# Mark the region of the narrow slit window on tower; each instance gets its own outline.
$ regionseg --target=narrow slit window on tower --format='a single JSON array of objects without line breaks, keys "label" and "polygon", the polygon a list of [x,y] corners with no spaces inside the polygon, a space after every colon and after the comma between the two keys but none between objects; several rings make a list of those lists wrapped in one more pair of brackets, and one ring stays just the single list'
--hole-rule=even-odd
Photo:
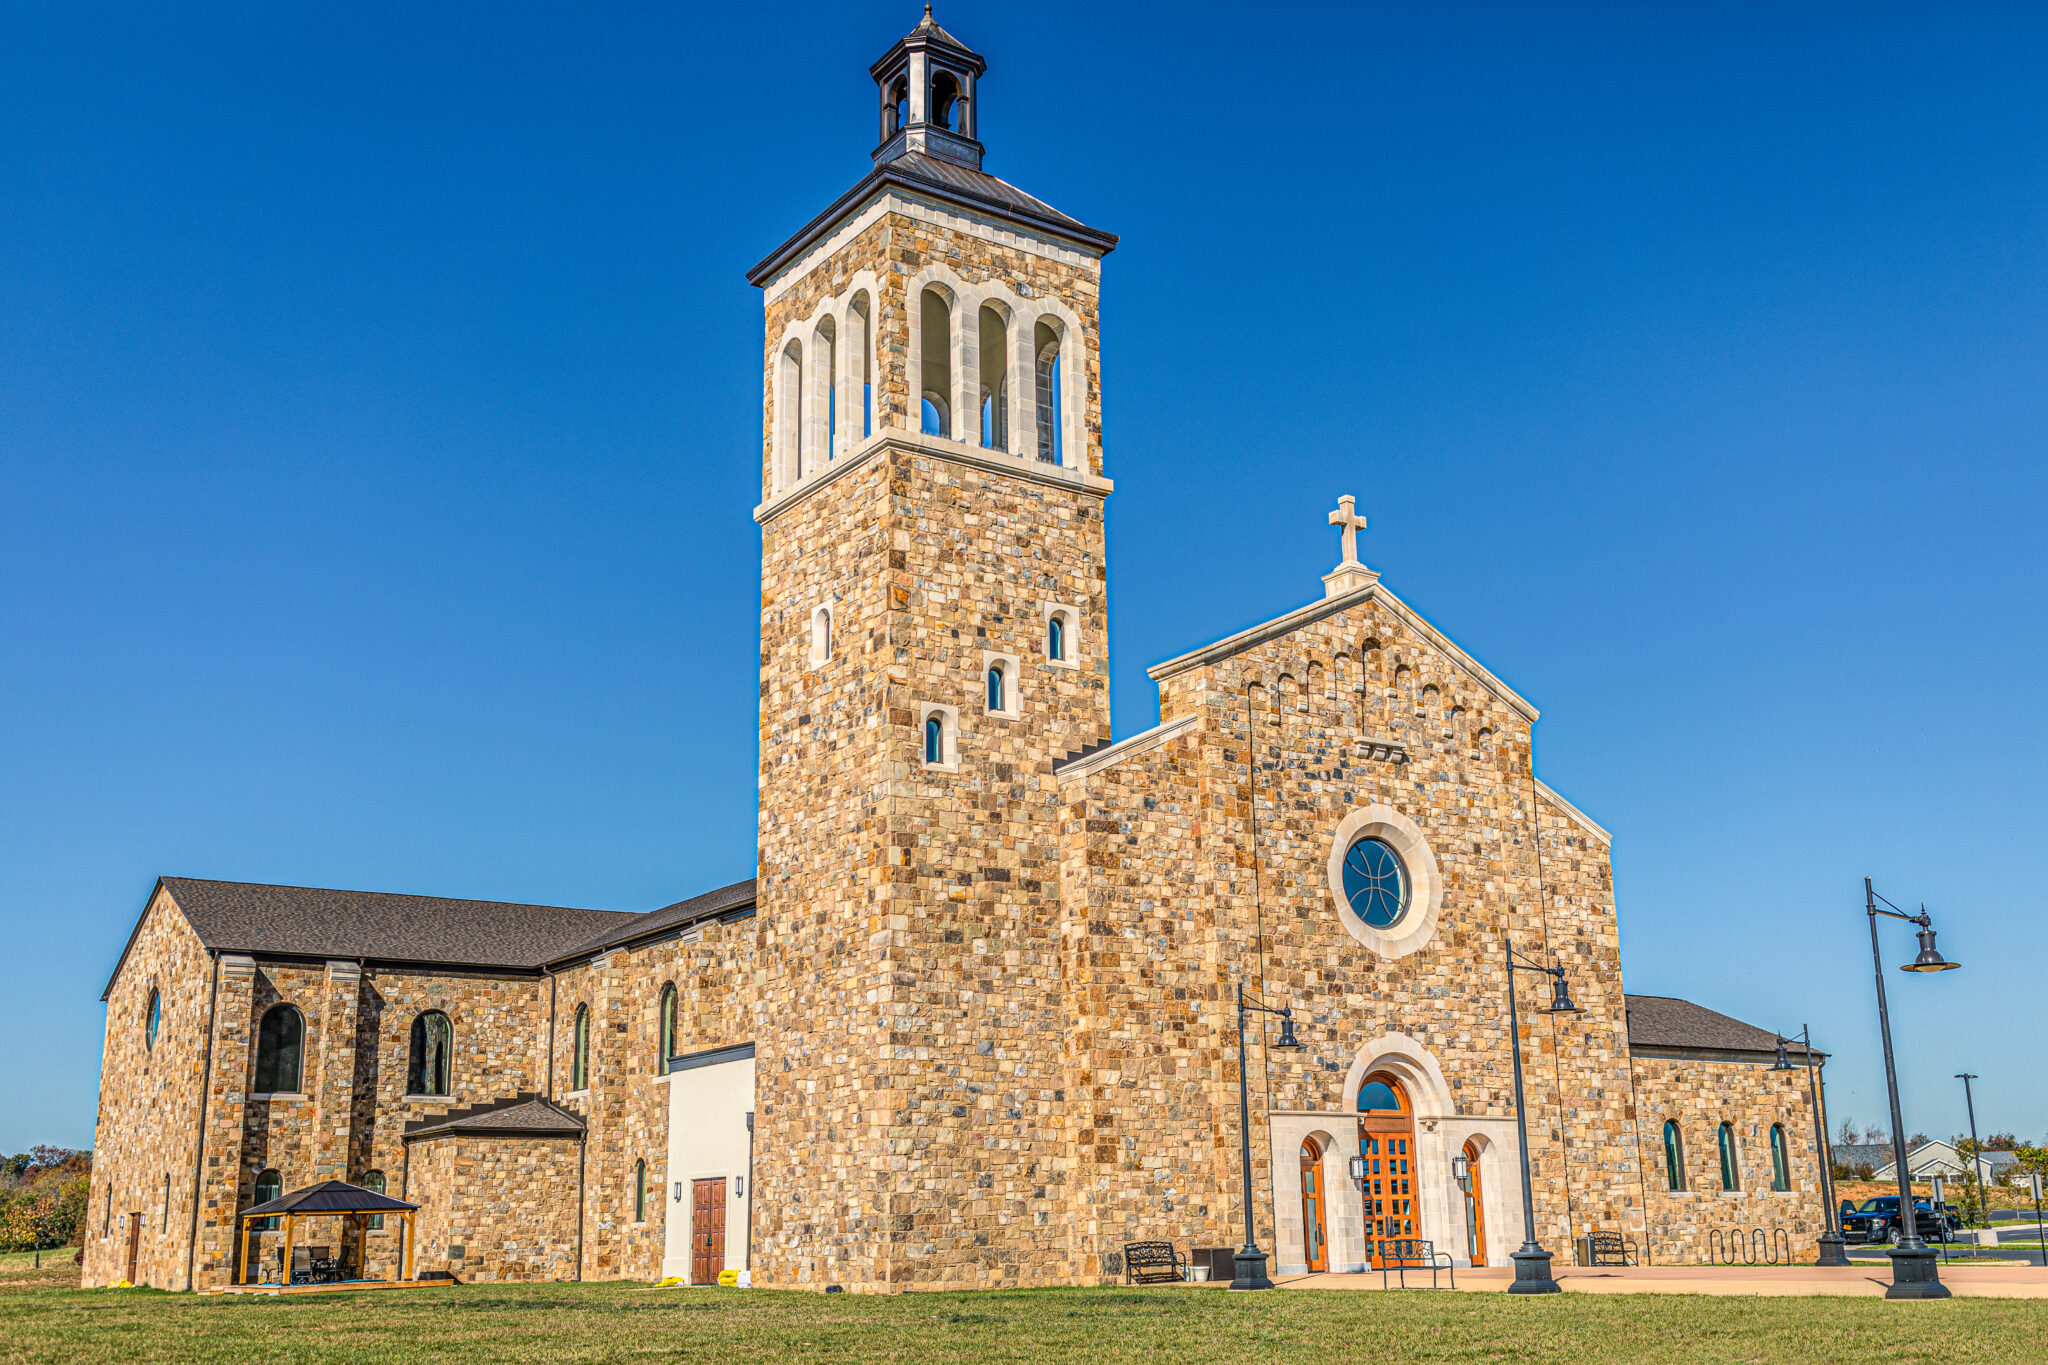
[{"label": "narrow slit window on tower", "polygon": [[1040,319],[1034,330],[1034,360],[1038,459],[1044,462],[1059,464],[1064,462],[1062,406],[1062,350],[1060,329],[1047,319]]},{"label": "narrow slit window on tower", "polygon": [[944,762],[944,725],[940,715],[934,714],[926,718],[924,730],[924,762],[929,765],[936,765]]},{"label": "narrow slit window on tower", "polygon": [[814,665],[829,662],[831,651],[831,608],[822,604],[812,612],[809,662]]},{"label": "narrow slit window on tower", "polygon": [[645,1159],[641,1159],[636,1164],[634,1179],[634,1222],[645,1223],[647,1213],[647,1172]]},{"label": "narrow slit window on tower", "polygon": [[997,664],[989,668],[986,677],[987,699],[987,708],[991,711],[1002,712],[1007,710],[1006,680],[1003,665]]},{"label": "narrow slit window on tower", "polygon": [[1055,613],[1048,621],[1047,640],[1047,654],[1049,659],[1056,661],[1066,661],[1066,636],[1064,619]]},{"label": "narrow slit window on tower", "polygon": [[664,984],[659,998],[658,1015],[658,1039],[657,1074],[670,1074],[670,1058],[675,1055],[677,1043],[678,994],[676,986],[672,982]]},{"label": "narrow slit window on tower", "polygon": [[923,434],[947,438],[952,436],[950,412],[952,388],[952,307],[949,299],[939,288],[926,288],[921,299],[920,310],[921,388],[921,430]]},{"label": "narrow slit window on tower", "polygon": [[1009,447],[1008,432],[1008,349],[1006,320],[996,308],[984,304],[979,313],[978,338],[979,344],[981,443],[984,448],[1007,451]]}]

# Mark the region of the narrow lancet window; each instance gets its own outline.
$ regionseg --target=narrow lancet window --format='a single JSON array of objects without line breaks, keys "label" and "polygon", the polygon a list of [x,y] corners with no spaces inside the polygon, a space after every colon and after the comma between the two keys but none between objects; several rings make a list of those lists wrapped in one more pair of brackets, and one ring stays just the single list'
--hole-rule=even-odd
[{"label": "narrow lancet window", "polygon": [[1034,330],[1034,361],[1036,396],[1037,454],[1040,461],[1057,464],[1064,463],[1064,448],[1062,404],[1062,351],[1060,328],[1041,318]]},{"label": "narrow lancet window", "polygon": [[1048,620],[1047,645],[1047,654],[1049,659],[1062,662],[1067,658],[1064,620],[1058,615],[1054,615]]},{"label": "narrow lancet window", "polygon": [[427,1010],[416,1017],[411,1028],[410,1055],[407,1088],[411,1095],[446,1096],[451,1094],[452,1044],[452,1026],[447,1015],[437,1010]]},{"label": "narrow lancet window", "polygon": [[999,664],[989,668],[986,679],[987,691],[987,706],[989,710],[1001,712],[1007,709],[1004,670]]},{"label": "narrow lancet window", "polygon": [[1007,451],[1009,447],[1008,430],[1008,350],[1005,318],[996,308],[984,305],[980,311],[978,331],[979,343],[981,444],[984,448]]},{"label": "narrow lancet window", "polygon": [[952,310],[949,298],[937,288],[927,288],[922,295],[920,313],[921,387],[921,429],[923,434],[951,438],[952,352]]},{"label": "narrow lancet window", "polygon": [[927,764],[935,765],[944,763],[944,728],[942,720],[938,715],[932,715],[925,721],[924,738],[924,759]]},{"label": "narrow lancet window", "polygon": [[589,1073],[590,1024],[588,1005],[579,1005],[574,1018],[570,1088],[572,1092],[588,1089]]}]

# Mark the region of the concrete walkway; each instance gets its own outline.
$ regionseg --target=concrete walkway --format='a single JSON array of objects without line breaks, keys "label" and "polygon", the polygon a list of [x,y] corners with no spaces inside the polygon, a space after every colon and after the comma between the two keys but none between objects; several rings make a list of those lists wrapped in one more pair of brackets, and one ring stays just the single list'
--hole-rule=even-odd
[{"label": "concrete walkway", "polygon": [[[1613,1268],[1554,1267],[1554,1274],[1566,1293],[1645,1293],[1781,1296],[1882,1296],[1890,1280],[1889,1267],[1824,1268],[1809,1265],[1772,1267],[1665,1266]],[[1987,1262],[1976,1265],[1948,1264],[1940,1277],[1956,1297],[2048,1298],[2048,1269],[2011,1262]],[[1379,1272],[1364,1274],[1313,1274],[1278,1278],[1275,1284],[1290,1289],[1377,1290],[1383,1285]],[[1462,1291],[1504,1292],[1513,1278],[1512,1268],[1458,1269],[1457,1288]],[[1430,1275],[1409,1270],[1408,1287],[1428,1288]],[[1398,1277],[1389,1277],[1389,1286],[1399,1288]],[[1440,1282],[1448,1289],[1449,1279],[1440,1272]]]}]

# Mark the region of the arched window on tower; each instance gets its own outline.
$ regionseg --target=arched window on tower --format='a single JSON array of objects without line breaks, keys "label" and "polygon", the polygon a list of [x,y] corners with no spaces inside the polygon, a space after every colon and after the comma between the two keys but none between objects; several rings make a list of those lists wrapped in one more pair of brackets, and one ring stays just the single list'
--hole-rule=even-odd
[{"label": "arched window on tower", "polygon": [[1049,617],[1047,629],[1047,657],[1055,661],[1065,661],[1067,657],[1066,626],[1062,614],[1055,613]]},{"label": "arched window on tower", "polygon": [[1064,445],[1062,403],[1062,328],[1053,320],[1041,318],[1034,328],[1034,362],[1036,397],[1037,453],[1039,460],[1056,464],[1064,463]]},{"label": "arched window on tower", "polygon": [[590,1026],[588,1005],[579,1004],[574,1017],[571,1066],[570,1071],[570,1091],[587,1090],[589,1082]]},{"label": "arched window on tower", "polygon": [[1686,1188],[1682,1143],[1678,1125],[1675,1120],[1668,1120],[1663,1127],[1663,1140],[1668,1189],[1675,1192],[1683,1192]]},{"label": "arched window on tower", "polygon": [[907,78],[897,80],[891,92],[888,117],[890,121],[885,131],[887,135],[891,135],[907,126],[910,120],[909,86]]},{"label": "arched window on tower", "polygon": [[288,1004],[277,1004],[265,1013],[259,1025],[254,1091],[258,1094],[294,1093],[301,1089],[304,1033],[304,1019],[296,1008]]},{"label": "arched window on tower", "polygon": [[408,1095],[448,1096],[451,1092],[452,1042],[452,1025],[445,1014],[437,1010],[427,1010],[418,1015],[412,1023],[407,1088]]},{"label": "arched window on tower", "polygon": [[984,304],[978,315],[978,340],[980,383],[980,437],[983,448],[1007,451],[1009,447],[1008,432],[1008,379],[1009,355],[1006,318],[995,306]]},{"label": "arched window on tower", "polygon": [[831,608],[825,604],[813,609],[811,620],[811,634],[809,654],[809,664],[816,665],[828,662],[831,655]]},{"label": "arched window on tower", "polygon": [[777,471],[781,487],[793,484],[802,477],[801,451],[803,370],[802,342],[792,338],[784,348],[777,368],[776,419],[776,445]]},{"label": "arched window on tower", "polygon": [[986,674],[987,707],[990,711],[1001,712],[1007,710],[1006,681],[1003,665],[998,664],[990,667]]},{"label": "arched window on tower", "polygon": [[923,293],[920,304],[921,396],[921,431],[927,435],[950,438],[952,434],[951,412],[952,378],[952,304],[947,294],[937,287],[928,287]]},{"label": "arched window on tower", "polygon": [[872,334],[869,297],[865,290],[855,293],[848,310],[850,357],[850,381],[853,390],[852,397],[858,398],[860,439],[865,439],[873,434],[873,417]]}]

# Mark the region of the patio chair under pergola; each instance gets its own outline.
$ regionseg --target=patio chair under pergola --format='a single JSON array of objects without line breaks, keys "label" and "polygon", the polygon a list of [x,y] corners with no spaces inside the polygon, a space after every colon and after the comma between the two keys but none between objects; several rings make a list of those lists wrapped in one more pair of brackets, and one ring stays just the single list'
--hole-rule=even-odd
[{"label": "patio chair under pergola", "polygon": [[[403,1220],[401,1281],[411,1281],[414,1246],[414,1215],[420,1206],[342,1181],[328,1180],[292,1191],[240,1213],[242,1242],[240,1283],[247,1283],[252,1238],[250,1222],[260,1218],[281,1218],[284,1233],[282,1281],[285,1288],[291,1285],[293,1242],[297,1221],[307,1217],[396,1214]],[[361,1266],[364,1258],[363,1229],[358,1225],[356,1265]]]}]

